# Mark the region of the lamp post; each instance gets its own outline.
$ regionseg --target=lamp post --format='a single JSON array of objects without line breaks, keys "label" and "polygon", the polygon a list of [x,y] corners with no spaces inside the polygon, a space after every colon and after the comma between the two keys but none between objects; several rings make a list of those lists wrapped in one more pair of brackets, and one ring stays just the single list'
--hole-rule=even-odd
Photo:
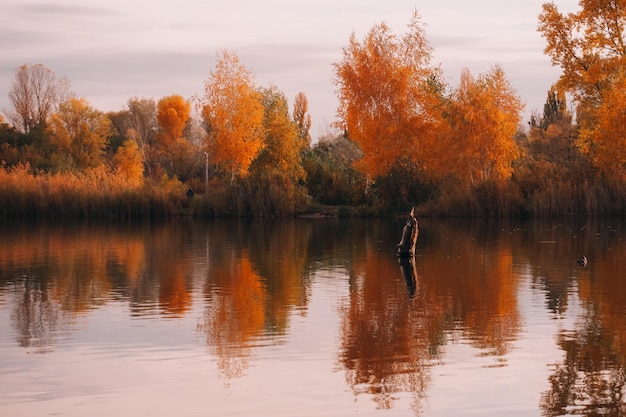
[{"label": "lamp post", "polygon": [[205,193],[209,192],[208,191],[208,153],[206,152],[204,152],[205,156]]}]

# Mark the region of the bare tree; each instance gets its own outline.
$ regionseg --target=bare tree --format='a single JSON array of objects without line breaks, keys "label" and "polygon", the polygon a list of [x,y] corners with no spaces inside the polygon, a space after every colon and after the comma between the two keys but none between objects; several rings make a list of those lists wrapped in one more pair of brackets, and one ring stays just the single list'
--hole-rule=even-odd
[{"label": "bare tree", "polygon": [[129,99],[127,104],[129,113],[128,128],[133,129],[138,137],[139,141],[138,142],[141,147],[145,147],[154,143],[155,135],[158,130],[157,111],[157,105],[155,100],[151,98],[142,98],[134,97]]},{"label": "bare tree", "polygon": [[42,64],[24,64],[17,68],[9,93],[9,98],[14,108],[13,112],[8,114],[8,118],[16,128],[24,133],[28,133],[36,126],[45,124],[49,115],[56,109],[61,102],[71,97],[69,82],[66,78],[58,78],[53,71],[47,68]]}]

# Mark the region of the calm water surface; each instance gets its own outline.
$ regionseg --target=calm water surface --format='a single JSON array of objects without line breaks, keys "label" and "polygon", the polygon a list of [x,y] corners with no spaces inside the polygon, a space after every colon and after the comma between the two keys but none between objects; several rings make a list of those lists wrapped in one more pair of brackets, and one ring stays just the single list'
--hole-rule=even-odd
[{"label": "calm water surface", "polygon": [[[408,416],[494,416],[625,415],[626,349],[626,221],[613,218],[571,218],[548,221],[448,220],[422,219],[415,262],[400,262],[394,253],[405,220],[302,220],[273,223],[182,220],[149,224],[0,222],[0,416],[9,416]],[[590,263],[582,268],[574,260],[586,253]]]}]

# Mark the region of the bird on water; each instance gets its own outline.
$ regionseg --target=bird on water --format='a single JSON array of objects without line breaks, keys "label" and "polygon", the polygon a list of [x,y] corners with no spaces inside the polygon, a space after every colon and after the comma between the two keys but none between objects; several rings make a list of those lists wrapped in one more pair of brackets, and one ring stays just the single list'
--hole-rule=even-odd
[{"label": "bird on water", "polygon": [[586,266],[588,262],[587,257],[584,255],[577,259],[576,261],[578,265],[582,266]]}]

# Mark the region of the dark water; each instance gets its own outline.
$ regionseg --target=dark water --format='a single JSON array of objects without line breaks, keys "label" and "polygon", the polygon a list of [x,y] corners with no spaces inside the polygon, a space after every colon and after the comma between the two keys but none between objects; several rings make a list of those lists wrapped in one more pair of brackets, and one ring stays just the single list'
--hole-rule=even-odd
[{"label": "dark water", "polygon": [[[452,220],[421,219],[415,263],[400,263],[394,252],[405,220],[303,220],[272,223],[180,220],[155,224],[71,223],[1,223],[0,228],[0,416],[8,416],[404,416],[492,416],[625,415],[626,305],[626,221],[613,218],[571,218],[548,221]],[[574,261],[583,253],[590,261],[584,268]]]}]

